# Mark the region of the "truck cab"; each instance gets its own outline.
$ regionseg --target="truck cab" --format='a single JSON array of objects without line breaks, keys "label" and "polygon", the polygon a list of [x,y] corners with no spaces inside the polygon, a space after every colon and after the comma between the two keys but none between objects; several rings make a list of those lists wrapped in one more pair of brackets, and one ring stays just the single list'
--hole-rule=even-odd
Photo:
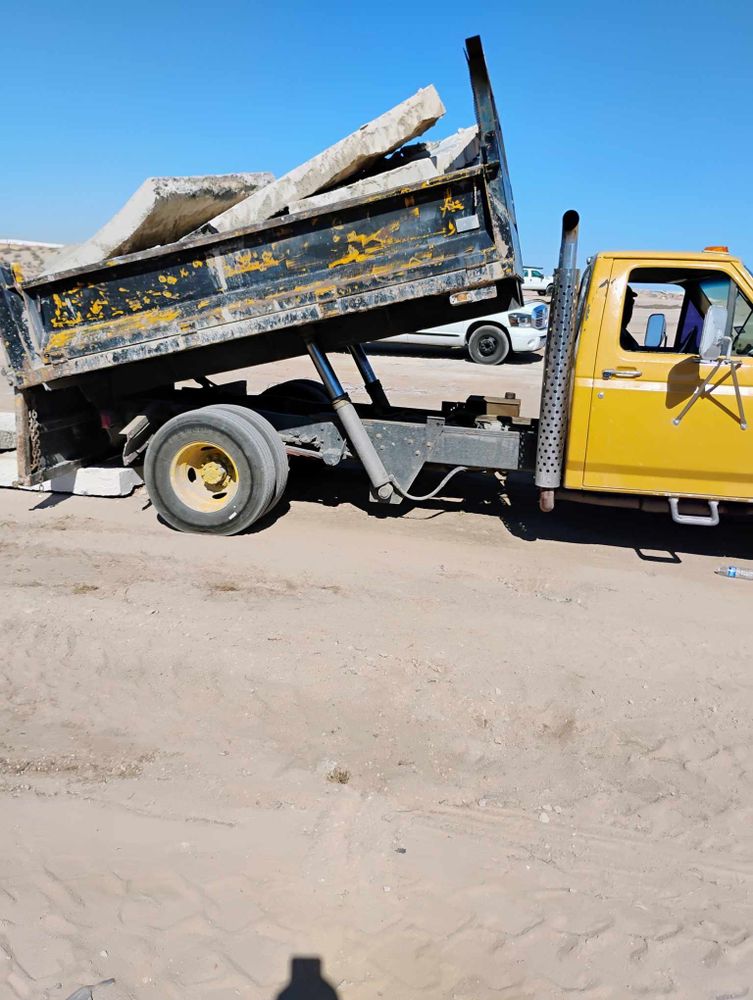
[{"label": "truck cab", "polygon": [[[603,252],[591,259],[581,281],[575,319],[575,346],[562,486],[569,491],[701,499],[705,501],[753,501],[753,432],[747,428],[746,409],[753,409],[753,277],[742,261],[719,247],[696,253],[648,252]],[[723,323],[726,360],[701,356],[703,330],[713,306],[715,320]]]}]

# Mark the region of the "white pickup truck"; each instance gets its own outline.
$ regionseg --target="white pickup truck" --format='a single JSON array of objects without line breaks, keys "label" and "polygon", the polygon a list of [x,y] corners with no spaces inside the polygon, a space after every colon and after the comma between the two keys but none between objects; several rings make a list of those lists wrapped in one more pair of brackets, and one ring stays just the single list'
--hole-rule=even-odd
[{"label": "white pickup truck", "polygon": [[550,297],[553,291],[554,283],[553,275],[544,273],[544,268],[524,266],[523,271],[523,290],[532,292]]},{"label": "white pickup truck", "polygon": [[392,343],[444,349],[466,350],[470,359],[478,364],[494,365],[502,363],[512,353],[522,353],[538,351],[545,346],[548,321],[549,307],[543,302],[531,302],[514,309],[470,320],[457,321],[437,327],[395,336],[381,340],[374,347]]}]

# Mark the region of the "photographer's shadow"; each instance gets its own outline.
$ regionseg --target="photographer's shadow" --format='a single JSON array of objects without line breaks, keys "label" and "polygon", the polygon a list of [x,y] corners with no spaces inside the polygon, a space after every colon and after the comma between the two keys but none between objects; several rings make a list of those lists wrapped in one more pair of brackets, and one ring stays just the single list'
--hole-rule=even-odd
[{"label": "photographer's shadow", "polygon": [[290,981],[277,995],[276,1000],[339,1000],[339,995],[333,986],[323,977],[321,969],[321,959],[316,957],[293,957],[291,960]]}]

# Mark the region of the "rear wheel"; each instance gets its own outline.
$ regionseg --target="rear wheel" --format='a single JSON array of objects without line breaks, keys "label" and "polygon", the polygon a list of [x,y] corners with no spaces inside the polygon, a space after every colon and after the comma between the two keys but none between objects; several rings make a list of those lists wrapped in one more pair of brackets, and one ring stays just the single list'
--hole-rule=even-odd
[{"label": "rear wheel", "polygon": [[506,332],[500,327],[487,324],[476,328],[468,339],[468,353],[471,360],[478,364],[493,365],[502,363],[509,353],[510,345]]},{"label": "rear wheel", "polygon": [[554,289],[554,285],[553,284],[549,284],[546,289],[545,292],[545,296],[550,298],[553,294]]},{"label": "rear wheel", "polygon": [[235,414],[212,407],[180,414],[163,425],[152,438],[145,456],[144,477],[150,498],[158,512],[168,524],[181,531],[231,535],[245,530],[267,510],[275,488],[275,467],[270,449],[260,431]]},{"label": "rear wheel", "polygon": [[234,414],[240,419],[245,421],[262,435],[271,453],[275,469],[276,484],[267,510],[272,509],[278,502],[284,493],[287,484],[289,472],[289,465],[286,449],[278,433],[271,423],[259,414],[245,407],[234,404],[214,404],[203,411],[219,409],[227,413]]}]

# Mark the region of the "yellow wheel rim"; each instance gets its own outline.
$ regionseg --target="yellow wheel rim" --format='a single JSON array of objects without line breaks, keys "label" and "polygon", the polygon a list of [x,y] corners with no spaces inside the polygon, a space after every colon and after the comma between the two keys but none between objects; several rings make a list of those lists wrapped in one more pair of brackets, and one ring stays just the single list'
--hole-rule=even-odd
[{"label": "yellow wheel rim", "polygon": [[184,504],[197,512],[210,513],[221,510],[230,504],[237,493],[239,480],[238,470],[231,456],[218,445],[206,442],[195,442],[184,446],[175,456],[170,467],[170,482],[175,493]]}]

